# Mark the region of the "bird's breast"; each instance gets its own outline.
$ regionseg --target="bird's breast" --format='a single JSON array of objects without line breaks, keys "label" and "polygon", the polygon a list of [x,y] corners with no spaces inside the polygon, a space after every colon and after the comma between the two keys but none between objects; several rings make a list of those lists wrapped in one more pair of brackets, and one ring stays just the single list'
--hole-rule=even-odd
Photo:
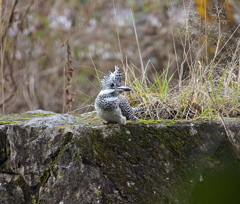
[{"label": "bird's breast", "polygon": [[115,110],[118,106],[118,97],[112,96],[113,97],[108,97],[100,96],[96,99],[95,104],[97,110],[110,111]]}]

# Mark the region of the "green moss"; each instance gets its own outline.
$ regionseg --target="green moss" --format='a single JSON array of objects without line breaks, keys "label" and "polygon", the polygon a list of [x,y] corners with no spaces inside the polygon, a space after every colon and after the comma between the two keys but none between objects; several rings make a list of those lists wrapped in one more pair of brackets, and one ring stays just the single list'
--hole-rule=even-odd
[{"label": "green moss", "polygon": [[152,124],[156,124],[163,121],[159,120],[155,120],[149,119],[147,120],[139,120],[132,122],[134,121],[127,121],[128,124],[146,124],[144,125]]},{"label": "green moss", "polygon": [[192,123],[196,121],[179,120],[159,120],[147,119],[145,120],[138,120],[134,122],[132,121],[127,121],[127,124],[139,124],[150,125],[159,124],[161,123],[162,125],[171,126],[175,124],[179,124],[185,122]]},{"label": "green moss", "polygon": [[39,178],[39,179],[41,183],[41,184],[45,184],[47,181],[51,174],[50,173],[50,169],[46,170]]},{"label": "green moss", "polygon": [[[68,144],[71,142],[72,138],[72,134],[73,133],[69,132],[64,133],[62,132],[64,139],[62,146],[56,151],[55,155],[52,156],[52,160],[50,161],[49,162],[48,168],[44,171],[42,175],[40,175],[39,180],[41,184],[42,184],[46,183],[51,175],[50,170],[51,172],[52,167],[58,162],[62,154],[69,148]],[[66,130],[63,128],[59,130],[62,131]]]},{"label": "green moss", "polygon": [[81,120],[79,121],[83,121],[87,123],[98,123],[103,122],[105,121],[100,118],[101,117],[96,117],[96,112],[89,112],[91,113],[87,113],[82,115],[77,114],[73,114],[73,116],[77,117]]},{"label": "green moss", "polygon": [[21,114],[17,114],[5,115],[1,115],[0,121],[0,125],[3,124],[3,125],[6,124],[16,124],[24,121],[29,120],[35,117],[43,116],[54,115],[52,114],[41,114],[37,113],[31,114],[27,113],[23,113]]},{"label": "green moss", "polygon": [[175,150],[177,150],[181,148],[182,148],[182,143],[178,141],[171,143],[171,147]]},{"label": "green moss", "polygon": [[11,122],[7,121],[0,121],[0,125],[9,124],[11,124]]},{"label": "green moss", "polygon": [[[103,122],[105,121],[98,117],[90,117],[90,118],[83,116],[85,117],[80,118],[80,121],[85,122],[91,124],[98,124]],[[81,125],[82,125],[82,123],[78,123]]]},{"label": "green moss", "polygon": [[93,143],[93,145],[95,152],[95,156],[97,160],[104,161],[106,164],[108,157],[107,159],[107,155],[105,151],[103,146],[95,140]]},{"label": "green moss", "polygon": [[0,121],[0,125],[3,124],[1,125],[8,124],[16,124],[21,122],[23,121]]},{"label": "green moss", "polygon": [[41,113],[24,113],[20,115],[30,116],[39,117],[47,116],[56,115],[55,113],[49,113],[45,114]]},{"label": "green moss", "polygon": [[32,195],[30,196],[31,204],[37,204],[38,203],[35,195]]},{"label": "green moss", "polygon": [[85,117],[79,114],[73,114],[71,115],[79,118],[82,118]]},{"label": "green moss", "polygon": [[18,173],[17,180],[18,182],[24,180],[24,179],[23,175],[19,174]]}]

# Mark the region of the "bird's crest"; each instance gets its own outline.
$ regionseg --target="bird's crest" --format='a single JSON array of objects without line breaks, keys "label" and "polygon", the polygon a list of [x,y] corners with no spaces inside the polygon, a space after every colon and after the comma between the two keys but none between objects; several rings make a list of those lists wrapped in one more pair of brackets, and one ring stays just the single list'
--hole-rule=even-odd
[{"label": "bird's crest", "polygon": [[121,72],[118,66],[115,66],[115,71],[113,72],[110,71],[106,76],[105,75],[102,81],[101,80],[102,84],[102,89],[105,89],[111,87],[120,87],[122,85],[121,82],[122,77],[121,76]]}]

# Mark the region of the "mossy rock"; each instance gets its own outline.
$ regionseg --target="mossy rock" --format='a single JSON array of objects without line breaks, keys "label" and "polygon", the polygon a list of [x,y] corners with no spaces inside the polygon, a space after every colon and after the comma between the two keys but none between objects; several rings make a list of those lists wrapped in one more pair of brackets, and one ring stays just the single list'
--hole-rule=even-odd
[{"label": "mossy rock", "polygon": [[[227,138],[224,127],[220,122],[206,121],[146,121],[128,122],[124,127],[117,124],[104,125],[97,119],[90,122],[80,116],[54,114],[26,113],[28,114],[2,116],[0,130],[0,185],[0,203],[82,203],[86,204],[95,203],[126,203],[148,204],[171,203],[222,203],[227,200],[232,203],[238,203],[238,194],[225,197],[220,188],[217,201],[203,190],[210,181],[214,189],[213,183],[224,173],[234,175],[235,181],[227,192],[237,192],[233,189],[239,189],[240,177],[240,165],[233,146]],[[235,150],[240,144],[240,120],[225,119],[226,125],[234,136],[235,142]],[[214,195],[218,194],[218,187],[215,188]],[[217,182],[218,186],[226,183]],[[20,121],[16,124],[13,120]],[[5,124],[4,121],[11,121]],[[229,180],[233,181],[230,175]]]}]

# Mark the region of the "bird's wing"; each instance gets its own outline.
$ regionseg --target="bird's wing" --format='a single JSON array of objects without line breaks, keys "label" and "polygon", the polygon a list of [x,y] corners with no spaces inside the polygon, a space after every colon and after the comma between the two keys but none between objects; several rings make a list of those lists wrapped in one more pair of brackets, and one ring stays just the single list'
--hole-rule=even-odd
[{"label": "bird's wing", "polygon": [[134,121],[136,120],[136,116],[135,118],[133,110],[128,101],[124,96],[120,95],[119,96],[119,106],[121,110],[123,116],[125,116],[127,120],[131,120]]}]

